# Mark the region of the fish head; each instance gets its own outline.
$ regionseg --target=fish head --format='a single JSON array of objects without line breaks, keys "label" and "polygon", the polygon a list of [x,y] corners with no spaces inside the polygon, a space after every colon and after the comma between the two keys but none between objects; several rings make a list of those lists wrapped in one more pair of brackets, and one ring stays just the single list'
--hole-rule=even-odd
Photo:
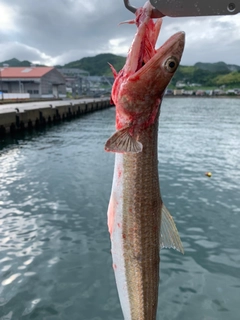
[{"label": "fish head", "polygon": [[122,70],[117,75],[115,72],[115,79],[112,90],[112,100],[116,107],[116,126],[118,130],[130,125],[134,125],[138,126],[146,123],[150,124],[154,122],[159,109],[160,103],[165,90],[171,79],[176,71],[181,59],[185,42],[185,36],[184,32],[179,32],[170,37],[159,49],[155,49],[156,42],[159,34],[162,22],[161,18],[157,19],[155,23],[151,17],[151,13],[153,8],[148,1],[144,7],[137,10],[135,22],[137,26],[137,31],[127,56],[126,62]]}]

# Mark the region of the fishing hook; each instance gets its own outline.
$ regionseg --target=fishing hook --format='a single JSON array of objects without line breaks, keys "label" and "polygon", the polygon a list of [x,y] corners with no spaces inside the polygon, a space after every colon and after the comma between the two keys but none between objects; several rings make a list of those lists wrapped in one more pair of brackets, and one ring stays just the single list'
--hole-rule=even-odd
[{"label": "fishing hook", "polygon": [[[151,18],[160,18],[166,16],[160,12],[160,11],[155,8],[154,7],[151,15]],[[129,0],[124,0],[124,4],[126,8],[130,11],[135,14],[137,10],[137,8],[131,5],[130,6]]]},{"label": "fishing hook", "polygon": [[129,0],[124,0],[124,4],[126,8],[130,11],[135,14],[137,9],[137,8],[129,4]]}]

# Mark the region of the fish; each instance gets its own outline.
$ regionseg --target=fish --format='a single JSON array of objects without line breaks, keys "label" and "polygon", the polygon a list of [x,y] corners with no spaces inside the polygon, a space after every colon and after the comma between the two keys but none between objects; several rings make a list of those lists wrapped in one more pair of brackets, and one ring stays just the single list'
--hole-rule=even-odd
[{"label": "fish", "polygon": [[180,62],[184,48],[185,40],[185,32],[178,32],[173,35],[159,48],[155,49],[156,44],[162,23],[162,19],[153,20],[150,16],[154,7],[147,1],[144,6],[137,9],[134,22],[138,28],[128,53],[124,67],[118,72],[110,65],[115,78],[112,88],[111,99],[116,108],[116,131],[105,143],[105,151],[115,153],[115,162],[111,194],[108,209],[108,229],[110,233],[112,260],[119,298],[123,314],[125,320],[156,320],[159,283],[160,248],[173,248],[183,253],[183,247],[174,221],[168,210],[163,203],[160,190],[158,167],[158,127],[160,108],[164,93]]}]

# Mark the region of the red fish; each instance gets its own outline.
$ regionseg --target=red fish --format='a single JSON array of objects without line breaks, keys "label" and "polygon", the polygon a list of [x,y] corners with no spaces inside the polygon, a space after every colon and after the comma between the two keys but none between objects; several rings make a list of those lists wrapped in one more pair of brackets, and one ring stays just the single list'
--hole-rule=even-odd
[{"label": "red fish", "polygon": [[157,51],[155,46],[161,26],[163,20],[157,19],[155,23],[151,17],[153,8],[148,1],[144,6],[136,11],[136,18],[137,32],[129,51],[125,66],[118,74],[112,67],[115,78],[112,90],[112,99],[116,107],[116,133],[106,142],[105,150],[116,153],[114,175],[111,196],[108,211],[108,224],[111,240],[113,264],[119,297],[125,320],[156,320],[159,278],[160,251],[161,247],[172,247],[183,253],[183,248],[173,219],[161,199],[158,171],[158,153],[157,149],[158,133],[158,123],[161,103],[165,90],[176,70],[179,64],[184,48],[185,37],[183,32],[178,32],[168,39]]}]

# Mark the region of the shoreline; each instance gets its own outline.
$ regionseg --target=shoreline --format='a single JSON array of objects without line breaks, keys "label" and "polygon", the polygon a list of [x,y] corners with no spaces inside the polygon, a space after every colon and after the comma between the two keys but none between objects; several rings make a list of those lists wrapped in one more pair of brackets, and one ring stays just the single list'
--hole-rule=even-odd
[{"label": "shoreline", "polygon": [[95,98],[97,99],[85,98],[87,99],[69,100],[65,101],[61,100],[55,101],[27,102],[22,103],[6,104],[0,106],[0,138],[5,138],[7,134],[14,134],[18,132],[22,132],[26,130],[30,131],[34,129],[38,129],[46,127],[53,124],[61,123],[62,121],[69,120],[80,117],[81,115],[100,110],[111,107],[109,98]]},{"label": "shoreline", "polygon": [[222,99],[227,98],[227,99],[229,98],[240,99],[240,95],[218,95],[220,96],[214,95],[211,96],[207,95],[202,96],[190,95],[165,95],[162,97],[167,98],[203,98]]}]

